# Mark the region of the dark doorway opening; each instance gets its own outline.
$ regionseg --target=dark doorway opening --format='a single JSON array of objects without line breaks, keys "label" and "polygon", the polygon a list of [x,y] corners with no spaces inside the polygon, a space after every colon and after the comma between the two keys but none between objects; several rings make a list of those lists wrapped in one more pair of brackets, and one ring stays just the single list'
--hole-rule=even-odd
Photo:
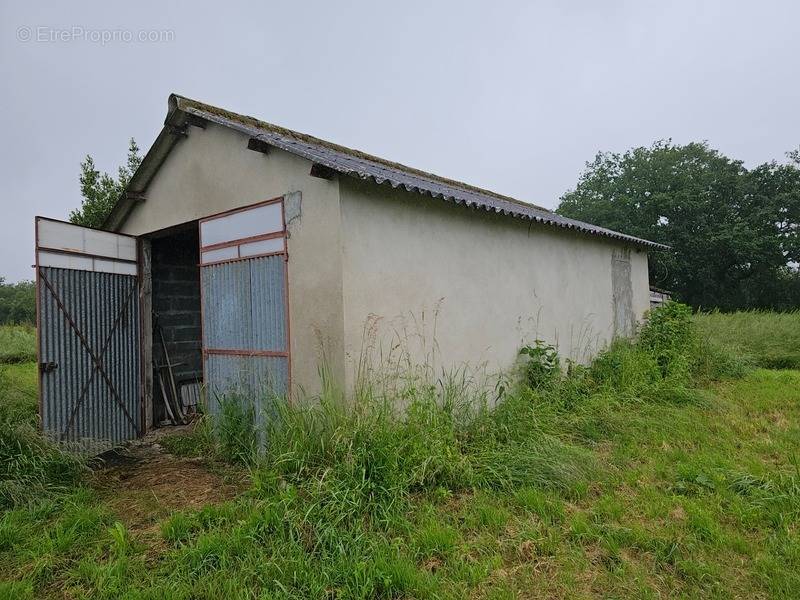
[{"label": "dark doorway opening", "polygon": [[152,330],[153,418],[151,427],[173,424],[189,418],[196,411],[199,404],[203,372],[198,223],[192,222],[151,236]]}]

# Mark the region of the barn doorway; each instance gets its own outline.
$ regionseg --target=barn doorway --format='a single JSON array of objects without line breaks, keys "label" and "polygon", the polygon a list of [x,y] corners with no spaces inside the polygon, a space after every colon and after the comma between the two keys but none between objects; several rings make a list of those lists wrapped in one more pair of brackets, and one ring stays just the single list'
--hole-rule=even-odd
[{"label": "barn doorway", "polygon": [[184,224],[147,236],[143,260],[145,294],[143,313],[152,315],[145,325],[145,364],[151,365],[145,387],[152,401],[145,401],[147,428],[185,424],[201,409],[215,417],[223,398],[237,398],[251,402],[256,417],[260,419],[268,402],[288,394],[290,369],[286,237],[283,198],[279,197]]},{"label": "barn doorway", "polygon": [[151,380],[152,408],[148,429],[161,426],[185,424],[197,413],[201,398],[203,371],[198,222],[194,221],[148,236],[150,251],[150,274],[151,294],[150,301],[149,326],[151,334],[149,367]]}]

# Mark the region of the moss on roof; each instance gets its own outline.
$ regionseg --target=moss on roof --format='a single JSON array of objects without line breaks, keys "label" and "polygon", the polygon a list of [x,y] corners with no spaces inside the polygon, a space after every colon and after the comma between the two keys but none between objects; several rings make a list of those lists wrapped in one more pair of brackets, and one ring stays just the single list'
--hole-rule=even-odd
[{"label": "moss on roof", "polygon": [[247,127],[263,130],[301,142],[325,147],[349,155],[353,157],[382,165],[388,168],[407,173],[439,183],[475,193],[486,195],[522,206],[535,208],[548,213],[553,213],[549,209],[455,180],[443,177],[395,162],[358,150],[336,144],[310,135],[285,128],[247,115],[243,115],[195,100],[174,94],[179,109],[191,112],[192,109],[201,112],[212,114]]}]

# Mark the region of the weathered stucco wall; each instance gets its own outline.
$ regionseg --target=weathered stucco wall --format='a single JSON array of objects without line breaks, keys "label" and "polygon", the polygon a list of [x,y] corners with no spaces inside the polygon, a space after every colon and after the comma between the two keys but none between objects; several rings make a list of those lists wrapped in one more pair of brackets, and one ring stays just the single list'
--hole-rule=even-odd
[{"label": "weathered stucco wall", "polygon": [[[415,361],[423,360],[445,370],[466,364],[493,373],[513,365],[520,346],[539,338],[557,345],[562,356],[583,362],[612,339],[614,332],[614,309],[612,289],[612,253],[626,247],[613,242],[444,203],[437,199],[344,178],[340,182],[342,216],[345,354],[348,385],[352,385],[365,336],[378,350],[371,354],[380,361],[404,344]],[[630,311],[637,320],[642,316],[649,303],[646,252],[630,250]]]},{"label": "weathered stucco wall", "polygon": [[[626,245],[444,203],[440,200],[340,176],[330,181],[309,176],[310,162],[274,148],[267,156],[247,149],[247,136],[209,123],[207,129],[190,128],[188,138],[176,146],[146,191],[147,200],[135,208],[120,231],[132,234],[144,234],[296,191],[287,203],[292,381],[295,391],[318,392],[322,349],[334,379],[352,388],[356,367],[366,342],[378,361],[401,348],[409,349],[411,360],[446,368],[467,364],[494,372],[511,367],[521,345],[539,338],[558,345],[562,356],[584,361],[614,336],[613,254]],[[649,306],[646,252],[630,249],[629,265],[617,269],[616,286],[626,287],[619,274],[630,271],[630,312],[637,320]]]},{"label": "weathered stucco wall", "polygon": [[121,228],[122,232],[137,235],[145,234],[228,210],[299,191],[287,205],[288,228],[290,341],[292,358],[292,384],[314,394],[319,387],[318,366],[323,341],[334,376],[343,381],[343,321],[338,182],[309,176],[310,162],[274,148],[266,155],[247,149],[248,137],[228,129],[211,124],[205,129],[189,127],[189,136],[175,147],[146,191],[147,200],[135,208]]}]

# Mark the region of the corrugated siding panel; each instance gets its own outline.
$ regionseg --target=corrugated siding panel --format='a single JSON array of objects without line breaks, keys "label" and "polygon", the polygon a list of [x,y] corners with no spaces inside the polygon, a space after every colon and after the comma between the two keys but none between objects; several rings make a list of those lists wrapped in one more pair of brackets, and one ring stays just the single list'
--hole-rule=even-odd
[{"label": "corrugated siding panel", "polygon": [[[136,437],[140,429],[139,310],[136,276],[42,267],[39,286],[40,363],[55,363],[56,369],[41,373],[41,415],[43,432],[51,438],[76,450],[90,453],[99,451]],[[111,384],[118,394],[118,402],[105,379],[97,369],[75,328],[80,332],[90,349],[100,361]],[[69,322],[53,294],[43,280],[47,280],[74,323],[75,329]]]},{"label": "corrugated siding panel", "polygon": [[277,255],[202,267],[201,271],[204,320],[203,326],[204,344],[205,348],[286,351],[286,338],[284,256]]},{"label": "corrugated siding panel", "polygon": [[211,414],[217,414],[219,407],[219,398],[230,393],[253,400],[256,406],[267,406],[272,398],[284,395],[287,389],[288,379],[288,359],[284,357],[216,355],[212,354],[206,356],[205,362],[206,394],[208,409]]},{"label": "corrugated siding panel", "polygon": [[[203,322],[206,398],[208,411],[213,415],[219,412],[219,399],[227,394],[252,402],[260,419],[273,398],[287,394],[289,373],[288,356],[246,355],[258,351],[287,352],[287,334],[285,300],[285,256],[275,255],[201,267],[201,279],[203,298]],[[215,354],[212,350],[237,351],[242,354]]]}]

